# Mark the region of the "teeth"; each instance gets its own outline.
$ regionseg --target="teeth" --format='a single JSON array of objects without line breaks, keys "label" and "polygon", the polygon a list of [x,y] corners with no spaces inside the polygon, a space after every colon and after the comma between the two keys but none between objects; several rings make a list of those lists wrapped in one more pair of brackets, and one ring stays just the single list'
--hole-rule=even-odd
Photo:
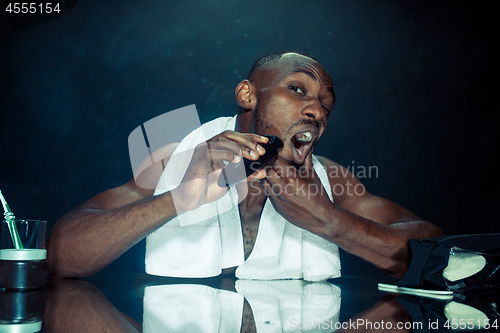
[{"label": "teeth", "polygon": [[312,134],[309,132],[302,132],[304,133],[297,134],[296,139],[297,141],[302,142],[310,142],[312,138]]},{"label": "teeth", "polygon": [[298,149],[296,148],[297,153],[298,151],[299,156],[303,155],[302,154],[302,152]]}]

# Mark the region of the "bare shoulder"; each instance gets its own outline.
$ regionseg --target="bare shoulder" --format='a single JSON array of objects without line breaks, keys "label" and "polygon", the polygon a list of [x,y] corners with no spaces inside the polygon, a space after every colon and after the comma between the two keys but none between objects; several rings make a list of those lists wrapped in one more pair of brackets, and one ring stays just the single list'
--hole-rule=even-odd
[{"label": "bare shoulder", "polygon": [[354,174],[347,168],[338,163],[335,162],[325,157],[321,156],[315,156],[327,171],[330,171],[329,176],[329,178],[342,179],[355,178]]},{"label": "bare shoulder", "polygon": [[316,156],[316,157],[326,170],[330,183],[335,201],[339,206],[342,206],[355,197],[366,197],[370,195],[366,189],[353,172],[340,164],[322,156]]}]

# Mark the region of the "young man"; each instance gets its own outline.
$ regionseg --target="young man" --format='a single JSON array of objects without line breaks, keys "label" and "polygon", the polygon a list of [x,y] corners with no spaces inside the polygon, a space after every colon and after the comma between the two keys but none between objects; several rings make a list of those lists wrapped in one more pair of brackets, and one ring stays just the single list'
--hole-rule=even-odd
[{"label": "young man", "polygon": [[[225,130],[209,139],[206,145],[197,145],[182,182],[175,190],[152,196],[153,191],[140,188],[133,179],[124,185],[102,192],[59,220],[54,227],[47,245],[49,267],[52,275],[74,277],[91,275],[103,268],[145,237],[160,228],[164,228],[178,216],[220,199],[228,192],[217,185],[217,177],[226,161],[238,160],[240,151],[243,158],[255,160],[266,151],[260,146],[269,140],[262,135],[274,135],[283,139],[284,145],[272,167],[254,173],[248,180],[248,193],[239,206],[244,256],[238,262],[246,261],[253,251],[265,203],[270,202],[277,213],[294,226],[360,257],[396,277],[401,277],[409,267],[407,240],[414,238],[429,238],[441,235],[442,231],[432,224],[422,221],[412,213],[390,201],[374,196],[365,191],[360,195],[344,190],[342,195],[329,198],[328,190],[340,186],[356,186],[360,182],[341,166],[326,158],[312,156],[312,150],[324,132],[335,100],[332,79],[319,62],[308,56],[296,53],[278,53],[260,59],[253,67],[248,77],[237,86],[235,93],[239,109],[234,125],[234,130]],[[324,166],[328,180],[318,178],[318,161]],[[291,278],[303,275],[282,275],[278,272],[276,276]],[[303,189],[322,189],[330,187],[327,191],[308,191]]]}]

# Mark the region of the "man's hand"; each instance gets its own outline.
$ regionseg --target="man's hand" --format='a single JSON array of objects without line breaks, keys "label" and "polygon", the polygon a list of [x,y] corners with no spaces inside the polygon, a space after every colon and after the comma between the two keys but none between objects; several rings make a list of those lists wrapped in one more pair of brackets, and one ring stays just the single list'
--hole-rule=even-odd
[{"label": "man's hand", "polygon": [[274,207],[285,219],[301,228],[308,230],[314,233],[318,233],[324,228],[325,222],[324,216],[326,209],[332,205],[327,193],[313,167],[311,152],[303,165],[298,170],[279,157],[272,167],[266,168],[267,173],[266,178],[261,180],[261,182]]},{"label": "man's hand", "polygon": [[[225,165],[224,161],[238,163],[242,157],[251,160],[257,160],[260,156],[265,154],[265,149],[258,143],[267,143],[269,138],[254,134],[247,134],[230,131],[226,131],[208,140],[206,143],[199,144],[196,148],[185,175],[181,183],[178,187],[171,191],[175,204],[178,215],[197,208],[206,203],[212,202],[220,198],[227,193],[228,189],[219,187],[217,184],[218,178]],[[249,180],[259,179],[265,177],[265,170],[259,170],[249,177]]]},{"label": "man's hand", "polygon": [[[261,181],[275,208],[285,219],[294,224],[332,242],[346,251],[371,263],[388,273],[398,278],[402,277],[409,265],[408,256],[408,239],[417,238],[429,238],[442,235],[442,231],[434,225],[421,220],[409,211],[390,201],[373,195],[364,190],[362,194],[344,192],[344,196],[335,196],[335,203],[331,202],[312,166],[311,156],[308,156],[303,167],[297,170],[280,159],[267,172],[266,178]],[[332,193],[335,193],[334,186],[355,186],[361,183],[347,171],[345,178],[329,178]],[[327,171],[327,174],[337,175],[340,173],[330,172],[342,167],[323,157],[320,161]]]}]

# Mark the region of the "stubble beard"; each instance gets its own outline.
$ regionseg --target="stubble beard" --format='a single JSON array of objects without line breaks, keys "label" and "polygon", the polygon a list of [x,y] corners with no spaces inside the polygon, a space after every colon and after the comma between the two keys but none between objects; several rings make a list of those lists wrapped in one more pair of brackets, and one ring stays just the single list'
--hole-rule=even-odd
[{"label": "stubble beard", "polygon": [[267,129],[271,127],[271,125],[270,124],[266,124],[265,120],[267,116],[267,111],[266,107],[263,107],[260,102],[260,98],[258,98],[253,117],[252,124],[252,133],[260,135],[265,135],[267,131]]}]

